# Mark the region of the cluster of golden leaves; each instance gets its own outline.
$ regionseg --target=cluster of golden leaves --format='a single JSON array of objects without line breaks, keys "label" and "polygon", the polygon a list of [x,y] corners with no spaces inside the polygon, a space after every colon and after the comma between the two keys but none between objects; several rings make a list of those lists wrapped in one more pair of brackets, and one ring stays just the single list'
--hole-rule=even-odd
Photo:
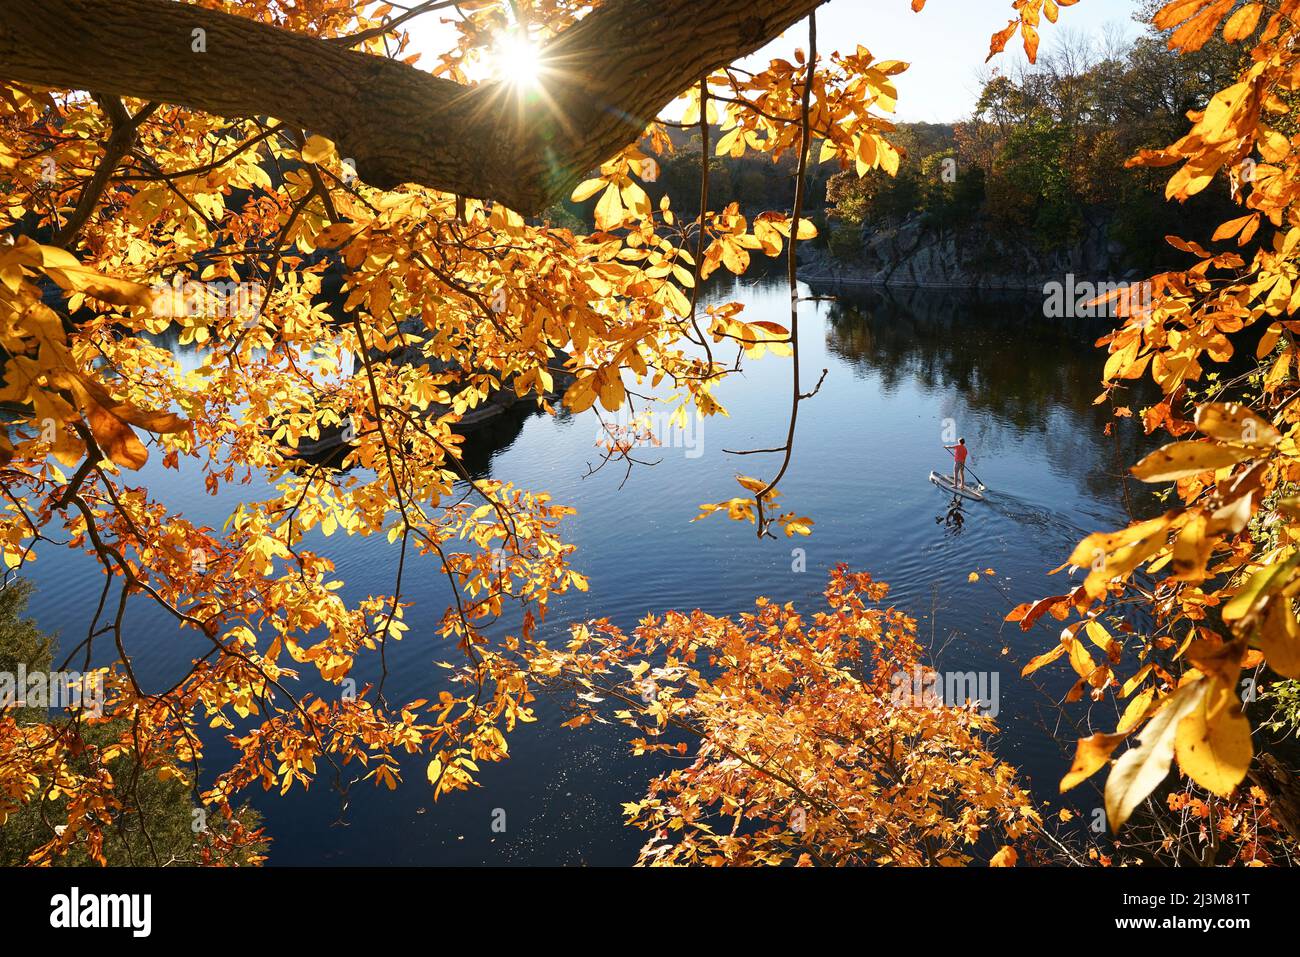
[{"label": "cluster of golden leaves", "polygon": [[[32,858],[47,862],[77,842],[95,852],[124,796],[112,772],[127,747],[142,755],[145,773],[182,778],[197,789],[198,723],[225,730],[238,758],[197,798],[225,817],[241,788],[306,786],[320,770],[395,787],[401,754],[429,752],[436,792],[469,785],[477,762],[506,756],[504,733],[531,717],[527,677],[488,642],[485,629],[509,613],[520,635],[531,636],[554,592],[586,587],[556,529],[571,510],[505,482],[473,480],[461,465],[456,421],[503,387],[547,404],[567,346],[573,367],[595,374],[660,354],[665,369],[680,361],[644,270],[611,262],[618,249],[529,223],[510,211],[413,188],[385,193],[366,187],[326,142],[262,120],[235,121],[127,102],[141,122],[135,147],[112,176],[77,239],[79,255],[25,238],[0,247],[0,347],[4,348],[1,547],[6,569],[17,570],[57,543],[90,552],[104,567],[106,602],[69,658],[118,648],[103,712],[30,728],[0,716],[0,819],[21,804],[66,797],[69,819]],[[22,222],[56,234],[87,190],[112,130],[110,117],[93,98],[6,85],[0,89],[0,229]],[[408,557],[442,569],[457,596],[435,632],[465,656],[425,699],[392,705],[383,696],[385,645],[406,633],[403,573]],[[141,687],[124,610],[133,595],[159,603],[192,638],[194,666],[170,689]],[[264,495],[240,503],[221,530],[200,526],[126,476],[146,465],[150,448],[210,494],[256,480]],[[392,593],[345,602],[332,560],[309,546],[339,533],[394,542],[401,564]],[[228,11],[316,36],[352,36],[375,27],[377,19],[340,14],[350,5],[248,3]],[[341,433],[350,439],[342,469],[308,465],[296,447]],[[93,723],[122,729],[122,747],[96,751],[87,772],[78,729]],[[331,261],[347,273],[342,316],[318,295]],[[298,690],[301,666],[338,690],[326,696]],[[185,365],[154,337],[173,332],[197,357]],[[422,350],[428,367],[388,359],[399,349]]]},{"label": "cluster of golden leaves", "polygon": [[[360,779],[395,788],[403,755],[424,754],[435,794],[473,786],[479,763],[507,757],[506,733],[533,717],[532,662],[518,655],[536,636],[552,595],[587,586],[558,530],[570,509],[504,482],[473,479],[462,464],[457,422],[505,388],[551,412],[559,392],[570,411],[630,406],[632,382],[667,395],[677,414],[725,414],[712,391],[743,356],[790,355],[788,329],[744,320],[735,304],[698,309],[699,284],[718,267],[742,273],[755,250],[773,257],[814,230],[789,216],[706,209],[697,224],[680,223],[668,203],[652,204],[640,183],[648,156],[639,144],[612,158],[578,194],[601,195],[591,236],[524,219],[507,209],[412,186],[380,192],[327,141],[270,119],[213,117],[176,107],[0,83],[0,231],[53,238],[0,245],[0,347],[4,348],[0,551],[11,574],[57,544],[89,553],[104,570],[103,598],[67,662],[112,658],[103,713],[80,712],[34,727],[0,715],[0,821],[16,807],[60,797],[69,813],[31,860],[49,863],[76,843],[94,853],[126,796],[112,772],[129,752],[145,773],[187,781],[215,820],[235,821],[231,803],[250,785],[283,792],[325,773],[342,787]],[[913,860],[922,834],[954,862],[983,822],[1021,814],[1009,773],[975,746],[982,720],[972,715],[889,716],[840,666],[847,631],[880,628],[901,648],[904,624],[852,625],[844,608],[817,624],[825,647],[802,665],[777,660],[809,642],[791,632],[743,669],[804,668],[829,721],[842,695],[858,707],[843,720],[892,722],[920,748],[938,732],[961,753],[934,756],[935,771],[897,774],[896,849],[877,859]],[[819,158],[861,171],[896,168],[899,153],[887,141],[899,62],[877,62],[861,47],[813,72],[808,127],[823,144]],[[706,82],[705,118],[725,110],[722,152],[765,151],[777,158],[803,141],[806,66],[778,60],[754,76],[723,70]],[[410,62],[397,8],[322,0],[202,0],[203,6]],[[431,638],[461,652],[421,700],[388,702],[386,645],[406,635],[405,570],[418,560],[444,573],[454,594]],[[179,624],[193,666],[166,689],[141,686],[125,616],[130,600],[154,602]],[[398,555],[392,591],[346,601],[324,538],[383,536]],[[221,530],[198,524],[133,477],[152,455],[209,493],[248,486]],[[465,0],[454,46],[431,69],[471,84],[474,60],[504,23],[505,4]],[[538,38],[556,35],[596,4],[565,0],[512,3]],[[857,805],[840,781],[824,784],[854,827],[826,840],[827,853],[841,854],[885,805],[862,777],[869,804]],[[200,723],[224,732],[236,758],[199,794]],[[343,435],[343,462],[313,466],[298,447]],[[91,722],[115,729],[117,745],[87,750],[80,730]],[[333,270],[344,274],[343,306],[323,292]],[[698,699],[701,720],[721,719],[725,702]],[[183,362],[157,338],[173,334],[194,353]],[[232,823],[208,842],[254,840]],[[1016,0],[1026,32],[1042,2]],[[669,148],[661,124],[645,136],[651,152]],[[810,519],[782,516],[788,534],[808,533]],[[735,365],[713,358],[722,343],[737,346]],[[308,677],[336,692],[302,691]],[[427,365],[395,358],[416,350]]]},{"label": "cluster of golden leaves", "polygon": [[[795,228],[787,215],[765,214],[751,223],[734,208],[705,211],[703,256],[665,201],[653,208],[637,179],[647,156],[636,145],[601,168],[597,232],[588,236],[526,220],[505,208],[411,187],[379,192],[328,141],[270,120],[221,118],[129,100],[119,105],[136,125],[132,148],[96,181],[120,112],[87,95],[8,85],[0,87],[0,226],[57,238],[0,246],[0,345],[5,349],[0,544],[7,570],[20,570],[56,541],[90,553],[103,567],[106,597],[75,654],[116,650],[105,710],[30,729],[0,717],[7,745],[0,760],[0,814],[47,796],[68,797],[71,819],[33,859],[50,860],[77,841],[92,847],[116,804],[112,766],[122,752],[97,754],[89,772],[71,758],[76,729],[91,721],[128,729],[149,773],[180,777],[197,789],[198,723],[223,730],[237,757],[198,798],[227,816],[241,788],[305,786],[321,772],[395,787],[403,754],[426,753],[435,793],[471,786],[479,763],[506,757],[505,732],[532,718],[530,678],[510,650],[533,637],[552,594],[586,586],[557,530],[569,509],[503,482],[472,479],[461,464],[457,421],[506,388],[551,411],[560,391],[570,411],[627,406],[630,382],[669,387],[678,415],[723,413],[712,392],[728,368],[691,342],[698,284],[720,265],[742,273],[753,249],[777,256]],[[428,698],[391,704],[384,695],[385,645],[407,633],[403,577],[409,561],[434,562],[454,589],[435,636],[460,648],[462,661],[432,674]],[[407,38],[379,28],[397,12],[317,0],[284,6],[263,0],[206,5],[310,36],[354,38],[373,55],[402,55]],[[857,53],[818,78],[817,116],[846,156],[861,157],[878,129],[865,106],[892,93],[885,74]],[[141,687],[124,618],[130,598],[158,603],[194,642],[193,667],[170,689]],[[253,488],[219,531],[194,522],[128,476],[146,465],[151,452],[214,496],[230,485]],[[399,556],[392,593],[347,601],[323,541],[336,534],[386,537]],[[743,89],[772,115],[751,122],[752,104],[728,103],[729,123],[778,155],[795,136],[794,74],[778,62]],[[468,84],[468,63],[500,27],[503,4],[461,3],[460,40],[434,69]],[[789,354],[783,329],[740,320],[737,308],[712,307],[707,343],[737,342],[739,354]],[[530,28],[543,37],[559,32],[592,5],[546,1],[527,4]],[[341,468],[309,464],[297,447],[343,434],[347,442]],[[321,292],[332,268],[345,273],[342,310]],[[195,352],[187,363],[157,342],[168,333]],[[300,691],[303,667],[339,693]],[[60,240],[58,234],[88,198],[95,212]],[[487,638],[498,621],[513,627],[502,643]],[[652,149],[667,148],[661,128],[650,128]],[[414,349],[428,365],[397,360]]]},{"label": "cluster of golden leaves", "polygon": [[[1017,32],[1021,34],[1026,54],[1031,62],[1035,61],[1041,40],[1039,29],[1044,18],[1051,23],[1057,23],[1060,8],[1075,5],[1079,0],[1013,0],[1012,6],[1017,14],[1004,29],[994,34],[991,41],[988,59],[1004,51],[1007,45]],[[926,0],[912,0],[912,10],[919,12],[924,8]]]},{"label": "cluster of golden leaves", "polygon": [[1014,863],[1018,845],[1031,849],[1042,820],[1010,766],[995,759],[984,742],[996,725],[973,706],[949,706],[899,692],[899,676],[932,676],[922,659],[914,621],[892,608],[880,607],[888,587],[841,567],[833,571],[825,595],[828,607],[806,620],[791,606],[758,599],[755,612],[724,619],[699,611],[647,617],[630,636],[605,619],[576,625],[563,648],[536,641],[525,650],[535,673],[576,692],[573,727],[614,719],[634,729],[633,754],[670,754],[677,766],[652,780],[644,799],[623,805],[628,822],[651,834],[638,859],[648,865],[963,865],[975,861],[980,846],[992,864]]},{"label": "cluster of golden leaves", "polygon": [[[1297,324],[1291,317],[1300,305],[1300,213],[1300,148],[1292,113],[1300,72],[1296,0],[1238,5],[1230,0],[1174,0],[1157,13],[1156,26],[1171,31],[1171,48],[1197,50],[1218,32],[1249,50],[1240,78],[1193,115],[1189,134],[1166,149],[1146,151],[1130,162],[1154,167],[1181,164],[1168,183],[1168,195],[1181,201],[1224,179],[1245,212],[1217,229],[1213,241],[1259,242],[1249,263],[1236,251],[1213,252],[1192,241],[1170,236],[1169,242],[1198,261],[1186,270],[1162,274],[1120,299],[1123,326],[1100,341],[1109,348],[1104,403],[1128,382],[1149,373],[1162,392],[1161,400],[1141,413],[1147,433],[1163,427],[1179,440],[1158,449],[1131,470],[1144,483],[1175,483],[1178,504],[1159,517],[1084,539],[1068,561],[1087,575],[1072,591],[1017,608],[1011,617],[1027,629],[1047,611],[1060,621],[1076,613],[1057,646],[1025,667],[1026,673],[1066,657],[1078,676],[1071,700],[1115,698],[1122,713],[1114,733],[1098,732],[1079,741],[1075,761],[1060,787],[1066,791],[1108,765],[1120,743],[1135,740],[1114,762],[1104,789],[1108,818],[1116,831],[1165,778],[1173,761],[1184,775],[1214,796],[1227,814],[1255,799],[1243,785],[1255,749],[1242,695],[1268,669],[1281,677],[1300,678],[1300,629],[1293,602],[1300,590],[1300,499],[1295,498],[1300,473]],[[1205,380],[1204,359],[1222,363],[1235,353],[1231,335],[1263,324],[1256,371],[1235,381]],[[1269,855],[1253,837],[1243,860],[1265,863]],[[1117,635],[1104,626],[1108,617],[1122,622]],[[1124,616],[1124,608],[1135,603],[1141,614]]]}]

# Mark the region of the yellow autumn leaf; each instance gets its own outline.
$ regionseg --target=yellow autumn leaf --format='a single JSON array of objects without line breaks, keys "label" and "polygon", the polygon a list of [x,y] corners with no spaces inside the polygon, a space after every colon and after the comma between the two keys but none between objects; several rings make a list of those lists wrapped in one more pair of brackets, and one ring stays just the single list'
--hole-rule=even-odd
[{"label": "yellow autumn leaf", "polygon": [[583,202],[589,199],[602,189],[609,185],[605,180],[598,178],[585,181],[575,188],[570,197],[573,202]]},{"label": "yellow autumn leaf", "polygon": [[94,299],[124,306],[153,306],[154,294],[150,287],[134,282],[105,275],[95,270],[79,265],[61,265],[57,267],[47,265],[44,270],[48,276],[64,289],[70,292],[80,293]]},{"label": "yellow autumn leaf", "polygon": [[1021,676],[1026,677],[1050,663],[1057,660],[1066,654],[1067,649],[1065,643],[1059,643],[1049,651],[1034,658],[1022,669]]},{"label": "yellow autumn leaf", "polygon": [[1089,619],[1085,624],[1085,632],[1094,645],[1109,653],[1114,643],[1114,639],[1102,624],[1095,619]]},{"label": "yellow autumn leaf", "polygon": [[1167,515],[1134,524],[1117,532],[1109,533],[1094,533],[1080,542],[1069,558],[1069,563],[1079,567],[1087,567],[1093,565],[1101,557],[1144,540],[1158,538],[1170,526],[1171,516]]},{"label": "yellow autumn leaf", "polygon": [[1018,861],[1018,854],[1011,846],[1004,846],[994,855],[990,861],[990,867],[1015,867]]},{"label": "yellow autumn leaf", "polygon": [[1175,741],[1175,753],[1181,770],[1204,788],[1226,798],[1244,778],[1253,754],[1250,724],[1243,713],[1242,702],[1232,687],[1220,681],[1211,680],[1195,706],[1188,711],[1178,725]]},{"label": "yellow autumn leaf", "polygon": [[1287,583],[1292,573],[1300,563],[1300,552],[1292,551],[1276,557],[1271,562],[1253,572],[1237,590],[1233,598],[1223,607],[1221,615],[1226,622],[1234,623],[1248,619],[1263,608],[1263,600]]},{"label": "yellow autumn leaf", "polygon": [[1070,769],[1060,782],[1059,789],[1062,794],[1088,778],[1107,763],[1115,748],[1126,738],[1127,734],[1108,734],[1097,732],[1088,737],[1079,739],[1076,744],[1076,753]]},{"label": "yellow autumn leaf", "polygon": [[1104,795],[1108,822],[1116,834],[1128,820],[1134,809],[1168,776],[1175,749],[1175,739],[1179,722],[1199,705],[1205,693],[1207,681],[1193,680],[1179,687],[1148,722],[1140,733],[1137,746],[1131,748],[1117,759],[1106,782]]},{"label": "yellow autumn leaf", "polygon": [[1236,11],[1228,20],[1224,27],[1223,33],[1226,41],[1230,43],[1234,43],[1244,39],[1254,32],[1258,24],[1263,8],[1263,3],[1253,2],[1247,4]]},{"label": "yellow autumn leaf", "polygon": [[333,142],[321,135],[312,135],[306,139],[301,151],[302,158],[306,163],[318,164],[328,162],[335,152],[335,146]]},{"label": "yellow autumn leaf", "polygon": [[1271,668],[1283,677],[1295,679],[1300,677],[1300,625],[1292,608],[1292,599],[1283,595],[1276,597],[1269,603],[1259,630],[1257,642]]},{"label": "yellow autumn leaf", "polygon": [[879,155],[878,159],[880,167],[891,177],[896,177],[900,166],[901,156],[897,149],[887,142],[882,140],[879,146]]},{"label": "yellow autumn leaf", "polygon": [[1283,438],[1277,428],[1248,406],[1237,403],[1207,403],[1197,407],[1194,420],[1197,429],[1222,443],[1237,443],[1262,448],[1275,446]]},{"label": "yellow autumn leaf", "polygon": [[624,217],[624,208],[618,187],[611,183],[605,190],[595,209],[595,223],[597,228],[603,231],[608,231],[621,225]]},{"label": "yellow autumn leaf", "polygon": [[1131,469],[1132,474],[1145,482],[1168,482],[1229,466],[1256,456],[1258,452],[1250,449],[1236,448],[1212,442],[1180,441],[1166,445],[1147,456]]},{"label": "yellow autumn leaf", "polygon": [[1066,637],[1062,639],[1066,644],[1071,666],[1080,677],[1086,679],[1092,676],[1098,667],[1091,655],[1083,644],[1074,637]]},{"label": "yellow autumn leaf", "polygon": [[1117,728],[1118,732],[1125,734],[1137,727],[1145,717],[1154,698],[1155,688],[1149,688],[1131,699],[1120,719]]}]

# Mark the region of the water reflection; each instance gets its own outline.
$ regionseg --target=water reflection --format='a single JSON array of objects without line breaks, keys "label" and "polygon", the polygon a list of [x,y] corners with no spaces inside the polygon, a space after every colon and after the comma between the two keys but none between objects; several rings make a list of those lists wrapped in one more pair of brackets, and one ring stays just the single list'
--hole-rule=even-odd
[{"label": "water reflection", "polygon": [[[988,416],[994,427],[1032,434],[1041,445],[1051,468],[1076,475],[1091,494],[1109,495],[1126,476],[1128,467],[1151,447],[1138,428],[1106,429],[1115,423],[1110,404],[1094,402],[1101,391],[1097,365],[1102,354],[1094,342],[1113,327],[1107,319],[1044,319],[1038,302],[1021,296],[973,295],[946,291],[839,288],[827,311],[827,349],[856,369],[878,375],[883,390],[892,394],[905,383],[918,383],[930,391],[960,395],[965,407]],[[987,456],[999,449],[996,435],[981,433],[968,439]],[[1156,390],[1144,381],[1135,385],[1134,408],[1154,400]]]},{"label": "water reflection", "polygon": [[[824,387],[805,407],[782,503],[816,519],[811,539],[756,541],[752,527],[717,517],[693,523],[699,504],[736,496],[735,473],[769,474],[770,462],[727,455],[723,449],[768,448],[783,436],[789,408],[789,363],[768,357],[718,391],[731,416],[706,420],[695,448],[657,448],[654,467],[587,475],[599,429],[593,415],[550,417],[523,401],[465,438],[465,464],[472,476],[513,482],[578,510],[561,531],[578,549],[574,565],[591,579],[590,593],[573,592],[556,601],[543,627],[547,640],[560,639],[568,623],[603,616],[628,629],[649,612],[702,608],[719,615],[751,610],[757,594],[815,612],[828,570],[842,561],[892,584],[890,601],[916,617],[946,668],[1001,674],[999,755],[1024,769],[1041,797],[1054,797],[1065,756],[1039,714],[1040,694],[1019,679],[1019,662],[1043,651],[1052,636],[1003,626],[1005,614],[1015,603],[1062,591],[1065,576],[1047,577],[1085,533],[1125,521],[1117,472],[1145,450],[1132,419],[1113,438],[1104,434],[1110,410],[1095,404],[1104,357],[1092,344],[1105,327],[1047,322],[1039,304],[925,293],[912,296],[819,288],[842,299],[802,303],[806,376],[828,369]],[[622,727],[564,730],[559,705],[543,701],[537,723],[520,729],[510,742],[511,760],[484,770],[483,787],[432,805],[420,758],[405,761],[399,790],[357,788],[350,793],[346,827],[334,827],[340,803],[325,781],[285,797],[250,795],[274,835],[271,863],[422,864],[629,864],[643,837],[621,826],[620,803],[639,799],[657,764],[630,756]],[[391,699],[426,698],[445,673],[433,664],[455,653],[436,640],[435,622],[449,601],[446,581],[433,566],[408,569],[409,635],[389,652]],[[98,569],[90,558],[47,547],[29,573],[38,586],[32,611],[41,627],[76,639],[83,634],[98,595]],[[255,486],[224,486],[216,499],[203,493],[201,476],[184,461],[178,473],[152,461],[132,481],[195,520],[218,528],[241,500],[264,494]],[[156,688],[195,653],[163,612],[145,602],[132,602],[129,623],[141,678]],[[310,544],[335,559],[350,603],[391,588],[396,556],[380,537],[335,537]],[[956,423],[972,448],[971,465],[990,486],[985,502],[957,502],[926,479],[932,470],[951,471],[943,434],[947,419]],[[717,284],[712,296],[744,302],[748,321],[788,322],[789,295],[781,283]],[[216,770],[225,745],[211,732],[207,772]],[[506,809],[510,824],[504,835],[490,829],[493,808]],[[204,361],[201,352],[171,344],[186,368]],[[972,570],[997,572],[969,583]],[[1050,693],[1054,676],[1039,673]]]},{"label": "water reflection", "polygon": [[958,496],[954,496],[951,501],[947,504],[945,512],[935,517],[935,522],[943,524],[950,536],[954,537],[960,534],[964,525],[966,518],[963,508],[963,500]]}]

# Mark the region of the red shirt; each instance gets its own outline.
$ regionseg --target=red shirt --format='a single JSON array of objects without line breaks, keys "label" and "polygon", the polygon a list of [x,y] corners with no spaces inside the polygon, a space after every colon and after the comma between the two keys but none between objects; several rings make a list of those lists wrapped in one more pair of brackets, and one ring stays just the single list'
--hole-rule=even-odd
[{"label": "red shirt", "polygon": [[968,448],[963,445],[957,445],[954,449],[955,458],[957,463],[964,464],[968,454]]}]

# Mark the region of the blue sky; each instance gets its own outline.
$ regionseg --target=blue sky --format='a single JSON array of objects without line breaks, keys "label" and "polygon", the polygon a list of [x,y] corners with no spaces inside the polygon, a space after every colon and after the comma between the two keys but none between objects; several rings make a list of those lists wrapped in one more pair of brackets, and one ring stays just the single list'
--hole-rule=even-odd
[{"label": "blue sky", "polygon": [[[879,59],[907,61],[913,66],[897,80],[899,92],[898,118],[905,121],[948,122],[968,117],[978,96],[981,74],[992,67],[1007,71],[1026,62],[1018,34],[1006,51],[985,65],[991,34],[1007,25],[1012,13],[1011,0],[929,0],[921,13],[912,13],[909,0],[832,0],[818,10],[819,48],[850,50],[861,44]],[[1109,23],[1135,37],[1142,29],[1132,18],[1137,8],[1137,0],[1082,0],[1073,7],[1063,8],[1057,24],[1044,24],[1041,54],[1051,49],[1059,32],[1069,30],[1081,36],[1100,38]],[[807,30],[803,22],[755,57],[764,61],[774,55],[788,56],[795,47],[807,46]]]},{"label": "blue sky", "polygon": [[[897,81],[900,97],[897,118],[904,121],[947,122],[968,118],[978,96],[981,76],[993,67],[1007,72],[1025,63],[1018,36],[1006,52],[985,65],[990,35],[1006,25],[1012,14],[1011,0],[929,0],[921,14],[912,13],[909,0],[831,0],[818,11],[819,45],[824,52],[837,49],[848,51],[861,44],[879,59],[902,60],[913,64]],[[1082,37],[1100,38],[1109,25],[1133,37],[1142,28],[1132,20],[1138,0],[1082,0],[1073,7],[1063,8],[1058,25],[1044,24],[1042,52],[1050,51],[1062,31],[1069,30]],[[414,49],[431,55],[446,47],[446,35],[435,14],[418,19],[411,27]],[[807,45],[806,27],[801,23],[756,55],[745,65],[764,64],[772,56],[789,57],[796,47]]]}]

